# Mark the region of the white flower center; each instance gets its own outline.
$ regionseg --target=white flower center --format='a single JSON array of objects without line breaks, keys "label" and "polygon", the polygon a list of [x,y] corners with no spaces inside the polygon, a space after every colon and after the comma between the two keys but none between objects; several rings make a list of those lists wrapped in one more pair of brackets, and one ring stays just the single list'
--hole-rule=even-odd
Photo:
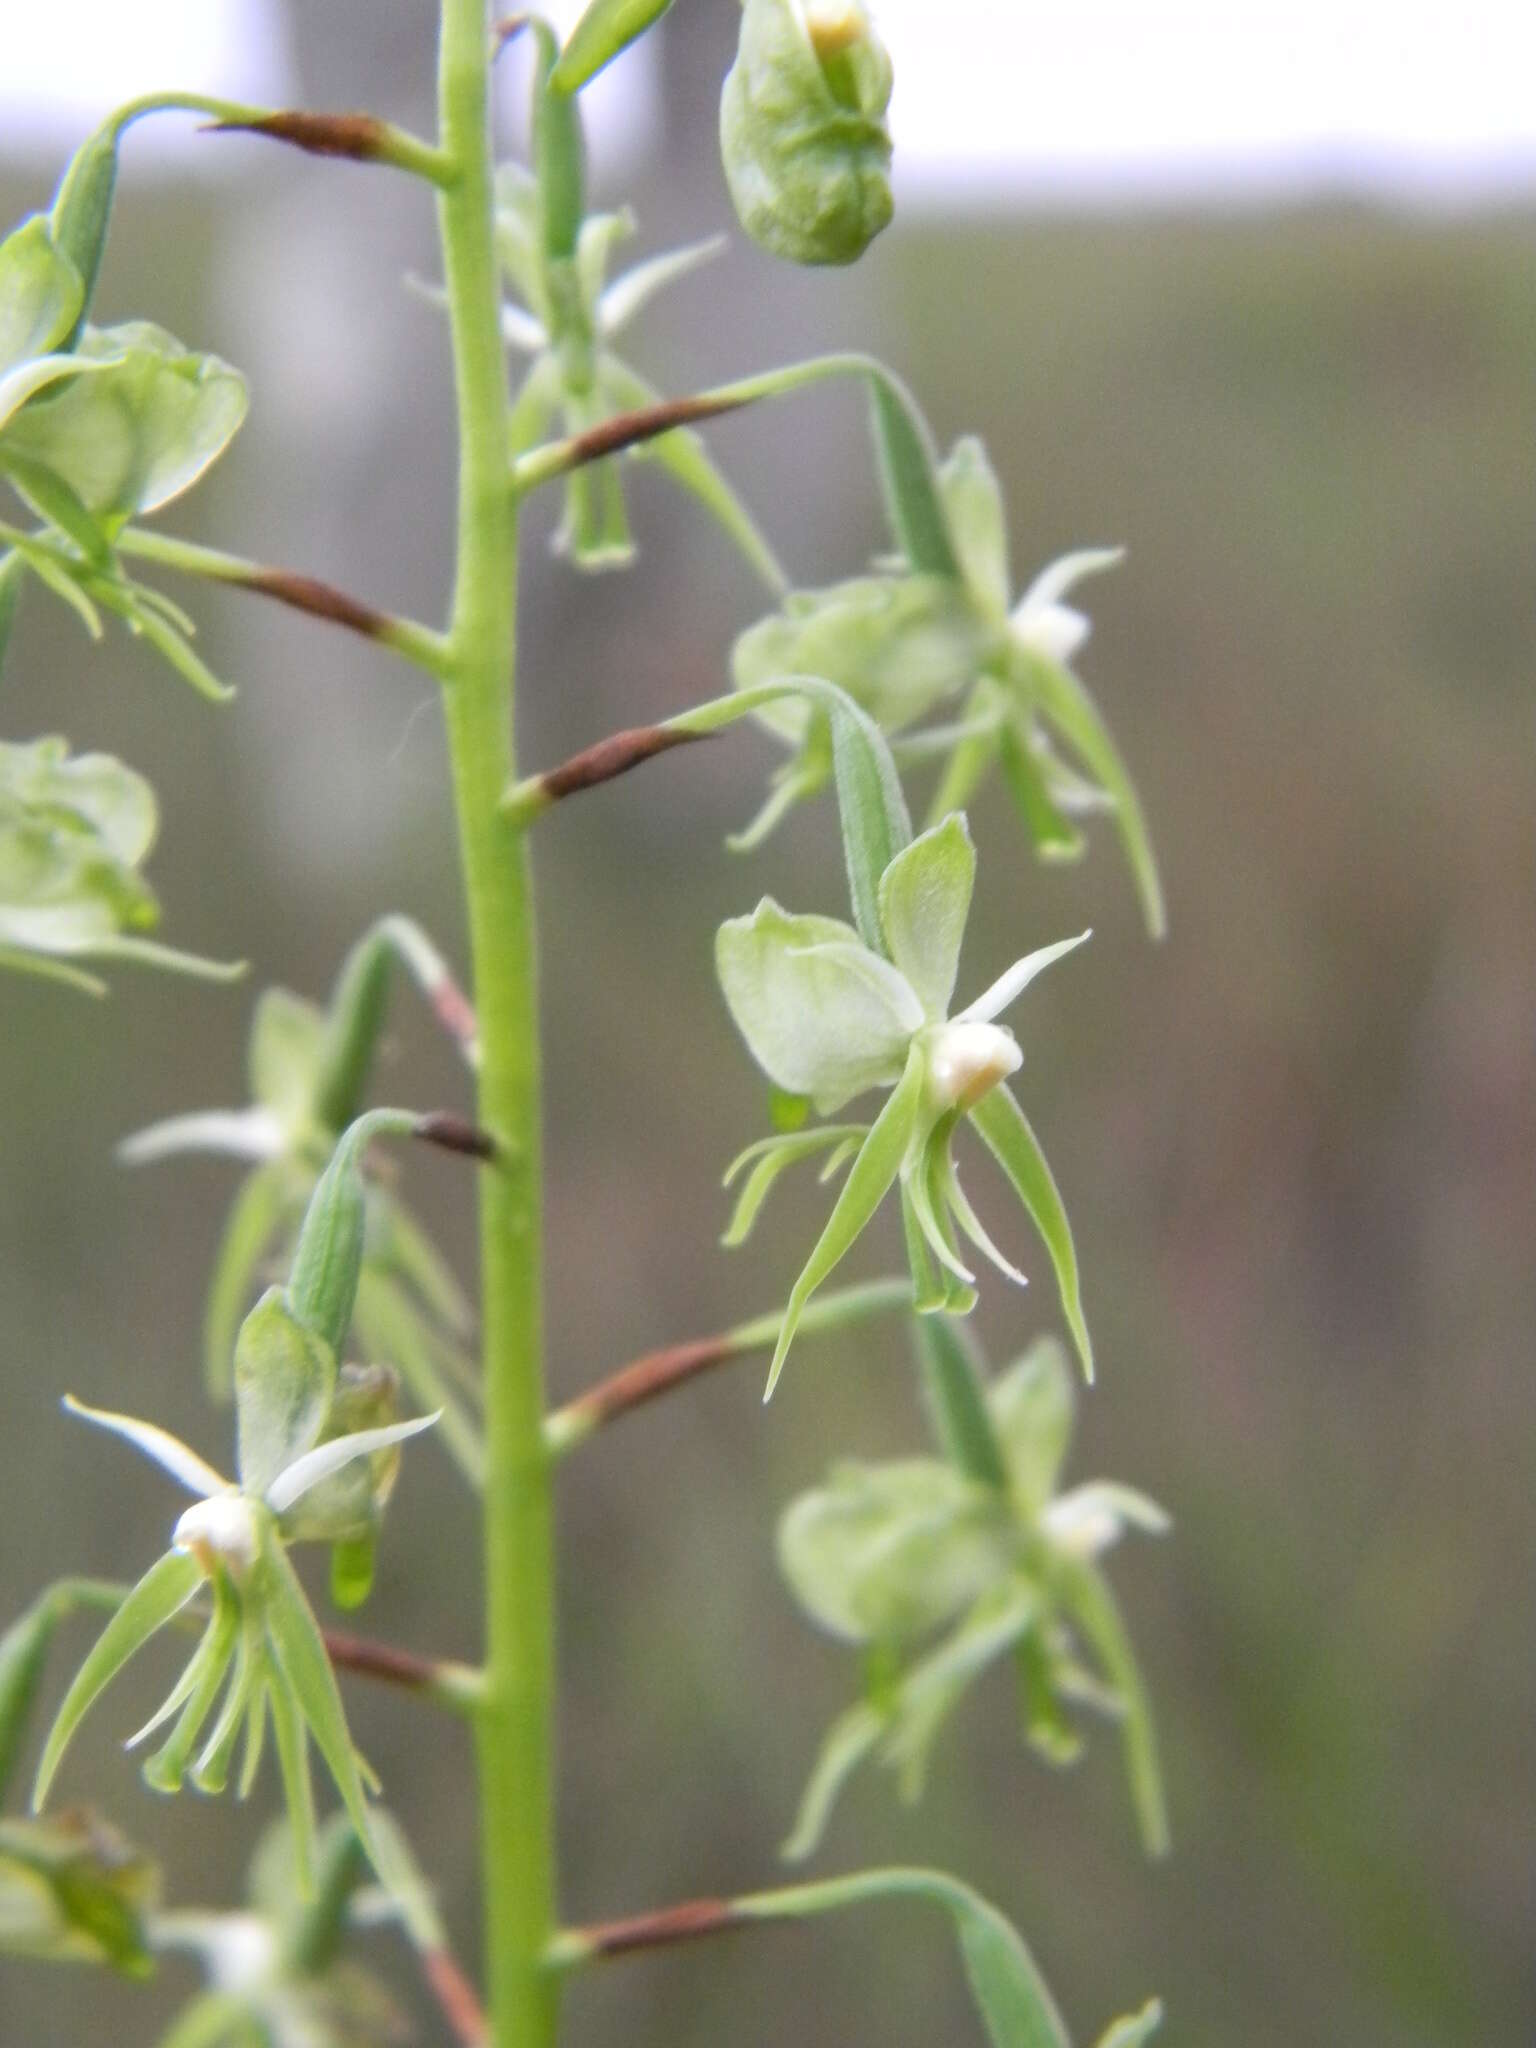
[{"label": "white flower center", "polygon": [[995,1024],[978,1021],[956,1021],[933,1027],[928,1039],[928,1084],[933,1101],[944,1109],[969,1109],[991,1089],[1017,1071],[1022,1063],[1022,1054],[1011,1032]]},{"label": "white flower center", "polygon": [[259,1527],[254,1504],[242,1494],[231,1492],[206,1498],[185,1511],[176,1525],[172,1539],[175,1549],[195,1557],[210,1576],[216,1565],[224,1567],[237,1582],[247,1574],[257,1558],[259,1547]]}]

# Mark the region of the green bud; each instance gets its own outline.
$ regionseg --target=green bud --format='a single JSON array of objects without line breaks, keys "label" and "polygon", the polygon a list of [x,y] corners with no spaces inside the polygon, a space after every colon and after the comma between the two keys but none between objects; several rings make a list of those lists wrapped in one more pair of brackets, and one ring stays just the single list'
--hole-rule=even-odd
[{"label": "green bud", "polygon": [[805,264],[846,264],[855,260],[893,217],[890,178],[891,138],[884,118],[892,87],[891,63],[861,0],[745,0],[737,57],[723,85],[720,122],[722,157],[733,202],[744,229],[771,253]]},{"label": "green bud", "polygon": [[356,1116],[368,1081],[386,1016],[393,949],[387,932],[377,925],[353,946],[342,965],[328,1008],[313,1105],[315,1118],[326,1131],[342,1131]]},{"label": "green bud", "polygon": [[366,1226],[366,1191],[362,1168],[368,1144],[382,1135],[411,1135],[423,1120],[399,1110],[372,1110],[357,1118],[342,1135],[310,1198],[294,1253],[285,1300],[297,1321],[339,1355],[351,1324],[363,1258]]},{"label": "green bud", "polygon": [[545,23],[534,23],[540,46],[534,81],[532,119],[533,160],[538,184],[543,247],[546,260],[573,258],[585,210],[585,149],[577,97],[552,89],[550,79],[560,54],[557,42]]}]

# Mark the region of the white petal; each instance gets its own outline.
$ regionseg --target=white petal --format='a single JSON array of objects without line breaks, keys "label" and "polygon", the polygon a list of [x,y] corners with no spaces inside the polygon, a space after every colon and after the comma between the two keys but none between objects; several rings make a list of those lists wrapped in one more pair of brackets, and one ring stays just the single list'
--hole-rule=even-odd
[{"label": "white petal", "polygon": [[549,345],[545,329],[538,319],[522,307],[511,301],[503,301],[500,311],[501,337],[509,345],[528,355],[541,354]]},{"label": "white petal", "polygon": [[210,1111],[185,1114],[161,1121],[123,1139],[116,1149],[121,1163],[140,1166],[183,1153],[212,1153],[255,1161],[266,1161],[280,1156],[285,1149],[284,1131],[277,1118],[264,1109],[255,1108],[238,1111]]},{"label": "white petal", "polygon": [[1118,565],[1124,558],[1124,548],[1100,548],[1074,551],[1058,558],[1043,569],[1029,585],[1015,613],[1016,622],[1021,615],[1059,604],[1076,583],[1088,575],[1100,573]]},{"label": "white petal", "polygon": [[1099,1481],[1086,1483],[1055,1499],[1042,1514],[1043,1531],[1058,1547],[1074,1556],[1092,1559],[1115,1543],[1128,1525],[1152,1534],[1165,1534],[1171,1525],[1170,1519],[1157,1504],[1135,1489],[1114,1482]]},{"label": "white petal", "polygon": [[260,1552],[260,1533],[254,1504],[248,1496],[230,1489],[200,1501],[183,1513],[172,1534],[173,1547],[196,1558],[208,1572],[215,1562],[226,1567],[238,1583],[244,1579]]},{"label": "white petal", "polygon": [[1016,638],[1032,651],[1060,666],[1068,666],[1089,636],[1092,626],[1086,615],[1072,607],[1057,603],[1028,608],[1021,606],[1014,616],[1013,622]]},{"label": "white petal", "polygon": [[311,1488],[355,1459],[391,1447],[431,1427],[440,1418],[441,1410],[426,1416],[348,1434],[322,1444],[300,1456],[270,1483],[265,1496],[267,1504],[278,1515],[286,1512]]},{"label": "white petal", "polygon": [[656,294],[723,252],[728,246],[728,236],[717,235],[657,256],[634,266],[606,288],[598,302],[598,331],[606,339],[620,332]]},{"label": "white petal", "polygon": [[212,1468],[201,1457],[174,1435],[148,1422],[114,1412],[95,1409],[67,1394],[62,1401],[67,1411],[127,1440],[193,1493],[204,1497],[231,1491],[231,1483]]},{"label": "white petal", "polygon": [[990,1021],[1010,1005],[1037,976],[1057,960],[1074,950],[1091,936],[1091,928],[1077,936],[1037,950],[1017,961],[973,1003],[954,1020],[958,1023]]}]

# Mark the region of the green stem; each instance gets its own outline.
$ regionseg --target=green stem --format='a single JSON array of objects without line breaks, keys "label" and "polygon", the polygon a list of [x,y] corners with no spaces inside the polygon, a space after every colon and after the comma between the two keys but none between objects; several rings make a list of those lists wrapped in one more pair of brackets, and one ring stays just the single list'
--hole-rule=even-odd
[{"label": "green stem", "polygon": [[501,814],[500,797],[513,778],[516,510],[507,475],[508,412],[494,243],[488,83],[491,44],[486,0],[442,0],[439,70],[440,139],[454,172],[438,203],[458,409],[459,459],[457,550],[445,709],[480,1029],[479,1120],[500,1143],[500,1162],[480,1178],[480,1216],[486,1416],[485,1556],[486,1686],[477,1723],[488,2004],[491,2048],[549,2048],[555,2039],[558,1997],[541,1961],[556,1918],[551,1762],[554,1671],[550,1475],[543,1440],[539,1039],[531,878],[524,836]]}]

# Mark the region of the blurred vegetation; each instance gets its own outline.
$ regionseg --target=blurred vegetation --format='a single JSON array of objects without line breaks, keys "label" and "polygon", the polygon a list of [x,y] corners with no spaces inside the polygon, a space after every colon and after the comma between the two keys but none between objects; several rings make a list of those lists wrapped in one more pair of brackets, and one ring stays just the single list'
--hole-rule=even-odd
[{"label": "blurred vegetation", "polygon": [[[1077,543],[1125,541],[1129,562],[1095,590],[1087,669],[1140,776],[1168,880],[1173,936],[1149,949],[1112,850],[1063,875],[985,860],[968,976],[1092,920],[1096,942],[1032,1004],[1021,1090],[1072,1200],[1102,1363],[1077,1468],[1122,1474],[1173,1508],[1176,1535],[1117,1567],[1166,1734],[1177,1853],[1157,1870],[1140,1864],[1110,1742],[1061,1781],[1019,1752],[1006,1684],[978,1691],[913,1815],[875,1778],[849,1790],[819,1867],[883,1856],[954,1863],[1015,1914],[1080,2023],[1160,1989],[1186,2048],[1349,2040],[1360,2048],[1481,2048],[1531,2039],[1536,1640],[1529,1584],[1536,1474],[1528,1380],[1536,1291],[1533,627],[1536,251],[1529,217],[1412,221],[1335,206],[1274,218],[899,222],[852,277],[793,278],[740,247],[636,330],[636,364],[679,387],[846,340],[880,341],[945,435],[982,430],[1008,490],[1019,572]],[[117,635],[100,651],[29,599],[4,689],[5,729],[119,750],[157,784],[166,821],[151,871],[176,942],[253,962],[235,993],[117,974],[106,1006],[9,979],[0,995],[0,1378],[6,1423],[0,1562],[6,1616],[52,1573],[137,1568],[165,1542],[165,1488],[58,1417],[62,1389],[159,1417],[223,1462],[228,1431],[199,1389],[201,1290],[234,1171],[203,1162],[127,1176],[110,1157],[116,1136],[173,1109],[236,1099],[250,997],[269,979],[318,995],[347,944],[380,909],[409,910],[461,958],[437,712],[415,676],[322,629],[213,592],[198,604],[214,666],[243,685],[230,709],[199,704]],[[766,1881],[845,1669],[798,1621],[771,1564],[774,1515],[840,1449],[875,1455],[920,1441],[907,1341],[895,1331],[804,1349],[767,1414],[751,1364],[633,1419],[580,1455],[562,1481],[565,1896],[576,1917]],[[674,756],[539,827],[549,1053],[553,1389],[563,1397],[637,1351],[774,1305],[806,1241],[792,1198],[769,1209],[752,1253],[718,1254],[720,1168],[760,1123],[760,1102],[712,981],[713,925],[761,894],[839,908],[831,819],[814,813],[749,865],[717,853],[760,792],[759,743],[742,735]],[[206,187],[127,179],[102,314],[138,305],[251,372],[253,419],[224,470],[177,515],[180,528],[435,615],[450,494],[444,336],[397,279],[431,263],[427,202],[398,183],[228,144]],[[727,546],[645,475],[633,491],[642,562],[630,576],[583,582],[546,552],[555,504],[525,534],[525,765],[719,691],[729,641],[759,601]],[[874,1920],[617,1965],[572,1990],[571,2038],[590,2045],[964,2040],[971,2021],[944,1941]],[[723,425],[711,440],[802,580],[854,572],[880,538],[857,405],[834,393]],[[426,1650],[472,1651],[478,1615],[473,1516],[445,1459],[421,1456],[403,1481],[368,1625]],[[472,1952],[476,1879],[464,1739],[352,1687],[355,1724]],[[178,1904],[208,1889],[232,1901],[263,1814],[155,1803],[116,1750],[109,1713],[83,1735],[68,1783],[165,1856]],[[425,9],[350,0],[296,18],[305,95],[427,122]],[[665,40],[668,146],[635,193],[648,249],[725,218],[710,123],[730,22]],[[184,1985],[174,1966],[146,1991],[13,1966],[0,1973],[0,2040],[148,2042]],[[453,1060],[403,1001],[389,1094],[457,1101]],[[1011,1357],[1050,1317],[1050,1286],[983,1302],[992,1353]],[[467,1260],[463,1178],[412,1165],[413,1200]],[[5,218],[44,198],[53,167],[10,165],[0,183]],[[982,847],[1020,844],[989,794],[974,822]],[[117,1727],[152,1698],[159,1670],[125,1679]],[[983,1213],[1007,1216],[980,1163],[969,1176]]]}]

